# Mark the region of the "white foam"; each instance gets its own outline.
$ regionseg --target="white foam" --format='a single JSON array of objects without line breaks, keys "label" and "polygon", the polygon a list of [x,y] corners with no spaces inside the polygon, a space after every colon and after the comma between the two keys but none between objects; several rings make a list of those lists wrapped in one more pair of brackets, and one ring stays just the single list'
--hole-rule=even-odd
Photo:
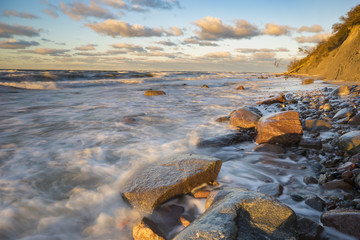
[{"label": "white foam", "polygon": [[58,89],[56,83],[54,82],[43,82],[35,81],[37,82],[27,81],[23,81],[21,82],[0,82],[0,85],[3,86],[18,88],[24,89],[35,90],[54,90]]}]

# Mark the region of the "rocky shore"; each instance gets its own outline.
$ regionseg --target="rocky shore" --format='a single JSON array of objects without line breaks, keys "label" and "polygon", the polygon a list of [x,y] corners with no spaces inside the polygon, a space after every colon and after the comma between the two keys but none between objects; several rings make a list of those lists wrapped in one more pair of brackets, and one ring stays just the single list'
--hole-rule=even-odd
[{"label": "rocky shore", "polygon": [[[217,179],[222,163],[221,159],[206,156],[189,154],[162,160],[150,166],[144,166],[128,180],[121,192],[123,199],[142,214],[143,219],[132,228],[133,239],[330,239],[323,232],[325,228],[334,229],[355,239],[360,239],[360,235],[357,228],[360,217],[360,115],[358,108],[360,104],[360,86],[343,86],[337,88],[329,87],[309,92],[281,93],[260,102],[255,106],[239,108],[215,121],[233,126],[228,135],[199,141],[198,148],[220,148],[244,142],[255,142],[253,151],[266,153],[282,158],[290,158],[295,164],[299,155],[307,159],[305,168],[311,168],[315,174],[302,176],[303,182],[291,184],[305,185],[304,191],[288,189],[288,193],[292,200],[309,206],[321,214],[319,221],[315,221],[303,214],[297,214],[285,204],[276,199],[283,194],[284,186],[277,183],[268,183],[261,186],[256,192],[241,188],[230,188]],[[200,212],[193,208],[186,209],[172,200],[183,198],[200,199],[199,203],[205,211]],[[314,83],[307,79],[304,84]],[[242,87],[240,91],[247,91]]]}]

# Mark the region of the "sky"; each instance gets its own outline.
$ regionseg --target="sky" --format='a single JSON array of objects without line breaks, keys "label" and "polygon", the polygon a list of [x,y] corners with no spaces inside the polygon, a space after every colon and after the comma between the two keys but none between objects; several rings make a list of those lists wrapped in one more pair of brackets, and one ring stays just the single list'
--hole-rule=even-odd
[{"label": "sky", "polygon": [[339,17],[343,16],[352,8],[360,3],[356,0],[227,0],[60,0],[0,0],[0,69],[34,69],[97,70],[194,71],[275,72],[286,71],[286,66],[292,59],[302,57],[299,48],[311,49],[320,41],[327,39],[331,34],[333,24],[339,22]]}]

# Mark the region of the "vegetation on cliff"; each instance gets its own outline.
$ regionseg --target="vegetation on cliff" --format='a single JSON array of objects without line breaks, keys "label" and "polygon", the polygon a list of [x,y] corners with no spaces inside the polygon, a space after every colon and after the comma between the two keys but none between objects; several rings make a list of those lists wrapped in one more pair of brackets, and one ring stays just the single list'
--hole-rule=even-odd
[{"label": "vegetation on cliff", "polygon": [[308,55],[303,58],[298,60],[296,59],[290,62],[287,73],[292,73],[296,72],[304,66],[311,58],[312,60],[312,64],[319,64],[321,60],[329,55],[329,53],[336,49],[343,44],[343,43],[348,37],[350,33],[354,26],[360,25],[360,4],[359,4],[348,12],[346,15],[340,18],[341,22],[337,23],[332,26],[333,32],[330,38],[326,41],[321,42],[314,48],[309,51],[307,51]]}]

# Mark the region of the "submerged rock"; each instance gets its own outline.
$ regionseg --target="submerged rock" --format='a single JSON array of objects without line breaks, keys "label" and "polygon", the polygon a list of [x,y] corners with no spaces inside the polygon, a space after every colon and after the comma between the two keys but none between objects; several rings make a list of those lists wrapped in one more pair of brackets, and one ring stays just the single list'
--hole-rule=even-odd
[{"label": "submerged rock", "polygon": [[321,215],[321,221],[325,226],[332,227],[343,233],[353,236],[359,239],[360,239],[359,223],[360,221],[360,211],[358,210],[333,210],[326,212]]},{"label": "submerged rock", "polygon": [[165,95],[167,94],[163,91],[155,90],[148,90],[143,94],[146,96],[156,96],[161,95]]},{"label": "submerged rock", "polygon": [[360,148],[360,131],[352,131],[350,132],[345,134],[340,137],[338,141],[338,146],[340,150],[348,152],[351,154],[355,154],[359,152]]},{"label": "submerged rock", "polygon": [[266,143],[278,143],[284,145],[290,145],[297,144],[300,140],[303,132],[298,112],[294,111],[288,111],[284,112],[276,113],[260,118],[257,127],[258,135],[256,141],[257,144]]},{"label": "submerged rock", "polygon": [[200,140],[198,144],[197,143],[197,147],[201,148],[210,147],[222,147],[234,145],[245,141],[249,141],[253,139],[249,134],[243,133],[232,133],[234,134],[229,134],[213,138],[204,140]]},{"label": "submerged rock", "polygon": [[170,159],[157,162],[138,170],[138,174],[135,173],[133,178],[129,179],[124,188],[121,194],[124,200],[129,202],[134,207],[144,212],[151,213],[155,207],[177,195],[190,193],[189,192],[194,188],[202,184],[215,180],[220,170],[222,162],[219,159],[200,155],[185,154],[174,157]]},{"label": "submerged rock", "polygon": [[302,85],[313,84],[314,83],[314,79],[309,79],[311,78],[307,79],[303,79],[302,81]]},{"label": "submerged rock", "polygon": [[198,218],[176,236],[173,240],[204,239],[247,239],[251,240],[264,239],[296,239],[296,215],[290,208],[270,197],[263,194],[239,189],[227,189],[220,190],[214,198],[212,205]]},{"label": "submerged rock", "polygon": [[321,150],[322,148],[322,144],[320,139],[306,138],[302,138],[300,142],[299,143],[299,147],[312,149]]},{"label": "submerged rock", "polygon": [[283,192],[283,186],[277,183],[267,183],[269,184],[265,184],[258,187],[257,191],[274,197],[279,197]]},{"label": "submerged rock", "polygon": [[235,127],[244,128],[255,128],[260,118],[260,116],[252,111],[246,108],[241,108],[239,109],[238,109],[230,115],[230,124]]},{"label": "submerged rock", "polygon": [[268,104],[279,103],[285,103],[286,101],[285,95],[283,94],[279,94],[279,95],[269,99],[259,102],[258,104],[266,104],[270,105]]},{"label": "submerged rock", "polygon": [[264,143],[257,146],[252,150],[255,152],[268,152],[278,154],[282,154],[286,152],[286,151],[282,146],[275,144]]}]

